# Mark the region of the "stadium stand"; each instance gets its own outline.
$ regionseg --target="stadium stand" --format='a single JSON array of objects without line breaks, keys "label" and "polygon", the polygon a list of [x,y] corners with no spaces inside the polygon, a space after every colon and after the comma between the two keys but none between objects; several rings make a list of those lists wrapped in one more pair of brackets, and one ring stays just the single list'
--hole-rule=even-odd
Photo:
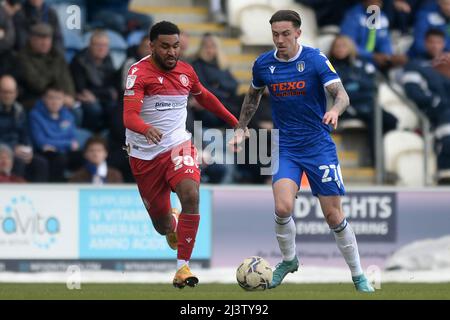
[{"label": "stadium stand", "polygon": [[[211,12],[213,5],[209,0],[167,0],[163,4],[156,0],[134,0],[128,2],[130,12],[136,12],[140,17],[149,16],[152,21],[171,20],[177,23],[188,36],[189,43],[184,54],[187,59],[197,51],[204,33],[209,33],[219,36],[222,46],[221,50],[229,64],[229,70],[238,83],[237,95],[242,95],[248,88],[251,78],[251,68],[254,60],[260,53],[273,47],[268,21],[270,16],[275,10],[290,8],[300,12],[302,19],[302,44],[318,47],[324,54],[329,54],[331,44],[340,31],[340,22],[348,9],[358,1],[350,2],[334,15],[330,25],[325,18],[329,13],[320,11],[318,7],[309,1],[279,0],[229,0],[222,9],[226,15],[226,23],[214,18]],[[436,167],[436,157],[432,151],[434,144],[433,133],[427,118],[407,96],[402,84],[403,67],[390,69],[386,74],[377,74],[377,104],[396,116],[398,123],[396,130],[384,138],[384,142],[379,137],[373,140],[377,156],[375,165],[365,160],[368,156],[367,135],[367,126],[362,122],[354,119],[343,121],[333,137],[340,150],[340,156],[347,183],[368,184],[385,182],[403,185],[413,185],[427,183],[435,183]],[[44,6],[49,6],[56,14],[63,39],[65,60],[69,63],[87,47],[93,28],[88,22],[89,11],[85,1],[47,0]],[[121,34],[110,29],[106,30],[110,44],[110,53],[114,69],[119,73],[123,71],[125,61],[133,55],[128,49],[140,43],[147,30],[132,28]],[[390,1],[386,1],[386,13],[391,25],[389,32],[393,54],[405,55],[413,45],[414,17],[412,13],[406,17],[407,24],[402,24]],[[428,168],[425,177],[404,177],[405,172],[401,164],[406,154],[422,159],[416,165]],[[69,5],[76,5],[80,10],[81,29],[67,29],[67,20],[74,11],[68,10]],[[436,10],[436,1],[409,1],[413,13],[419,12],[422,4],[427,11]],[[68,101],[74,116],[81,110],[79,101]],[[121,91],[121,76],[118,74],[110,85]],[[4,3],[5,10],[14,19],[15,10]],[[14,61],[14,56],[7,55],[1,55],[2,61]],[[22,96],[26,89],[19,79],[19,88]],[[406,141],[401,148],[395,147],[397,140]],[[2,73],[12,73],[15,71],[2,66]],[[385,180],[386,172],[397,178]],[[109,137],[109,129],[105,127],[104,136]],[[446,170],[441,170],[440,174],[445,176]],[[114,109],[113,114],[117,114],[119,109]],[[113,136],[120,136],[120,132],[116,132]]]}]

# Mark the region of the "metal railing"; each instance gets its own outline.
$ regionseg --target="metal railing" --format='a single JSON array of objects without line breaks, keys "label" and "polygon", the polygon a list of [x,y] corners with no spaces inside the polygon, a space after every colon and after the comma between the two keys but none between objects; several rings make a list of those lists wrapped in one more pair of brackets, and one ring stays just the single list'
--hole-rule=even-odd
[{"label": "metal railing", "polygon": [[[378,83],[384,83],[398,96],[419,119],[420,125],[424,140],[424,180],[423,182],[424,186],[428,186],[433,185],[434,180],[429,171],[429,160],[432,153],[432,147],[434,139],[431,130],[431,125],[429,120],[425,114],[417,107],[415,103],[408,98],[401,89],[392,84],[385,76],[380,73],[376,76],[382,81]],[[382,130],[382,109],[377,102],[377,107],[375,110],[375,139],[376,183],[383,183],[385,170],[384,165],[383,131]]]}]

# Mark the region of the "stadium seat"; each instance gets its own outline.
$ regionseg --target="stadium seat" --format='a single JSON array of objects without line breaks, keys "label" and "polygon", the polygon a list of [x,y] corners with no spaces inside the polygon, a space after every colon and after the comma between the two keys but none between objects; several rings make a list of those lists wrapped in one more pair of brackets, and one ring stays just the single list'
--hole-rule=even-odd
[{"label": "stadium seat", "polygon": [[324,34],[317,37],[316,44],[317,48],[326,55],[328,55],[331,48],[331,45],[334,40],[336,36],[337,35],[331,34]]},{"label": "stadium seat", "polygon": [[[118,33],[112,30],[106,30],[110,41],[110,53],[115,69],[119,69],[125,61],[127,56],[126,52],[127,48],[127,43],[123,37]],[[84,46],[88,46],[92,33],[93,32],[89,32],[84,34],[83,38]]]},{"label": "stadium seat", "polygon": [[384,83],[380,83],[379,87],[378,96],[378,103],[383,106],[385,110],[395,115],[398,119],[398,129],[405,129],[412,130],[417,128],[419,122],[417,116],[409,107],[388,85]]},{"label": "stadium seat", "polygon": [[268,25],[268,22],[274,11],[273,7],[266,5],[261,5],[257,4],[255,5],[250,5],[246,7],[242,8],[239,14],[239,26],[242,32],[241,36],[241,40],[243,44],[248,45],[252,45],[269,46],[273,45],[271,31]]},{"label": "stadium seat", "polygon": [[135,30],[128,35],[126,40],[129,47],[137,45],[139,45],[143,37],[143,36],[147,34],[145,31],[141,30]]},{"label": "stadium seat", "polygon": [[398,178],[397,185],[412,186],[419,186],[423,185],[424,179],[424,141],[418,134],[406,131],[395,130],[390,132],[385,135],[384,140],[385,169],[389,172],[393,172],[397,174]]},{"label": "stadium seat", "polygon": [[226,1],[227,10],[226,10],[228,14],[228,21],[230,26],[235,27],[239,27],[240,25],[240,13],[242,9],[248,6],[257,5],[265,5],[267,6],[268,4],[266,0],[228,0],[230,1]]},{"label": "stadium seat", "polygon": [[240,28],[242,35],[241,39],[245,45],[254,45],[273,46],[272,38],[268,22],[275,11],[282,9],[291,9],[299,12],[302,20],[302,35],[300,39],[300,43],[310,46],[316,47],[316,38],[318,34],[318,30],[316,18],[314,11],[310,8],[303,5],[298,4],[291,0],[271,0],[267,1],[259,0],[231,0],[227,2],[228,19],[230,26]]}]

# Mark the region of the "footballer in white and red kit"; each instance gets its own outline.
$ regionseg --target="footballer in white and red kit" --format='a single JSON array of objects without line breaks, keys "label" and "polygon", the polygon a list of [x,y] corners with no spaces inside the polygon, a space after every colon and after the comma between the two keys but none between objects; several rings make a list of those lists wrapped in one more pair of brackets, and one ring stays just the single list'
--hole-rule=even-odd
[{"label": "footballer in white and red kit", "polygon": [[[131,169],[137,183],[140,194],[155,228],[161,234],[166,236],[170,247],[177,250],[177,271],[173,280],[174,287],[195,286],[199,281],[191,272],[188,265],[194,245],[200,218],[199,211],[199,195],[200,171],[197,159],[197,150],[191,142],[191,134],[186,131],[187,103],[190,94],[205,108],[214,113],[233,128],[237,126],[238,121],[221,103],[215,96],[202,86],[193,68],[187,63],[178,60],[180,49],[179,36],[180,32],[177,26],[171,22],[163,21],[154,25],[150,32],[150,45],[152,53],[130,67],[126,81],[126,88],[124,94],[124,111],[123,118],[126,129],[126,143],[129,156]],[[171,191],[176,192],[182,205],[182,212],[178,215],[171,209],[170,198]]]}]

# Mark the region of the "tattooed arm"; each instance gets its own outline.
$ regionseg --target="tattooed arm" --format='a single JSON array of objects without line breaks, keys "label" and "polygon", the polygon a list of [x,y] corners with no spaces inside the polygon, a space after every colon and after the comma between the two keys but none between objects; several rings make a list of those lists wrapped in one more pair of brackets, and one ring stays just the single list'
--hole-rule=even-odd
[{"label": "tattooed arm", "polygon": [[326,87],[327,91],[329,92],[333,99],[333,105],[331,109],[327,112],[325,114],[323,119],[323,123],[328,124],[331,122],[335,130],[337,128],[338,118],[345,110],[350,103],[348,95],[343,86],[341,82],[335,82],[327,86]]},{"label": "tattooed arm", "polygon": [[234,136],[228,143],[233,151],[238,152],[242,150],[242,146],[240,146],[244,140],[250,136],[247,126],[250,121],[255,113],[259,105],[262,95],[264,91],[264,88],[256,89],[251,85],[244,99],[239,119],[239,123],[236,127]]},{"label": "tattooed arm", "polygon": [[251,85],[244,99],[239,119],[239,123],[237,128],[245,129],[250,121],[254,115],[259,105],[262,95],[264,91],[264,87],[260,89],[256,89]]}]

